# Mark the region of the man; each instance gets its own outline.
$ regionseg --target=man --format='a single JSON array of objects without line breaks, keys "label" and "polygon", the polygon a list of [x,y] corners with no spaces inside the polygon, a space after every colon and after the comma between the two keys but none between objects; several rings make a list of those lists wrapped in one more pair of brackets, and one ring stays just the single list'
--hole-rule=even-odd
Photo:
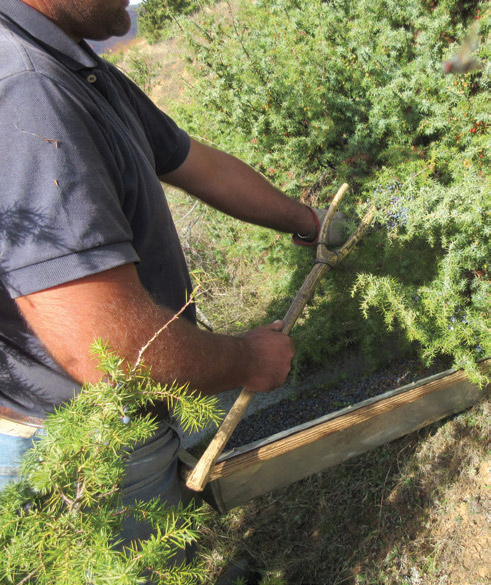
[{"label": "man", "polygon": [[[129,31],[128,0],[2,0],[0,7],[0,174],[2,181],[0,205],[0,418],[17,421],[9,432],[0,433],[1,452],[11,458],[0,462],[5,472],[14,474],[12,461],[30,445],[29,433],[21,428],[30,416],[40,420],[58,404],[70,399],[83,382],[96,382],[101,375],[88,350],[95,337],[104,339],[117,354],[134,363],[139,350],[185,303],[191,285],[178,239],[159,180],[178,187],[235,218],[314,239],[319,224],[315,211],[283,195],[252,169],[235,158],[191,140],[133,84],[116,69],[96,56],[83,39],[102,40]],[[295,350],[290,339],[281,332],[281,322],[254,329],[239,337],[213,334],[196,327],[192,305],[150,347],[144,356],[154,378],[164,383],[176,380],[207,394],[242,386],[257,392],[269,391],[284,383]],[[127,497],[162,495],[172,504],[179,500],[174,457],[180,442],[163,414],[160,435],[160,460],[143,469],[135,453],[134,469],[128,469]],[[141,492],[141,477],[152,478]],[[126,536],[139,535],[136,526]]]}]

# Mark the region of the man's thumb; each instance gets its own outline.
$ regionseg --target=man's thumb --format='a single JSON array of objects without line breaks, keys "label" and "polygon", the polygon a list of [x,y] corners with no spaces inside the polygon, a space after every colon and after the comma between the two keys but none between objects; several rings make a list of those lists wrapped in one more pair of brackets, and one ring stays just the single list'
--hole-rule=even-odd
[{"label": "man's thumb", "polygon": [[281,332],[283,328],[283,321],[281,320],[275,320],[271,325],[271,330]]}]

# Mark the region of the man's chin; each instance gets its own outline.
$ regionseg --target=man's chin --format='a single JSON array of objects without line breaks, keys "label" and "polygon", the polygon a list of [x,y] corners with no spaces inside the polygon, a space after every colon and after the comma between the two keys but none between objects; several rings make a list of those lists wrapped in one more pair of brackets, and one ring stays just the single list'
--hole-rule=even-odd
[{"label": "man's chin", "polygon": [[121,37],[126,35],[130,31],[132,23],[129,13],[125,10],[121,18],[116,19],[112,24],[113,30],[111,36]]},{"label": "man's chin", "polygon": [[104,33],[94,33],[89,36],[83,37],[88,40],[97,41],[104,41],[110,38],[115,37],[123,37],[130,31],[131,27],[131,20],[128,14],[128,20],[123,23],[122,19],[118,19],[118,21],[114,21],[111,25],[110,29]]}]

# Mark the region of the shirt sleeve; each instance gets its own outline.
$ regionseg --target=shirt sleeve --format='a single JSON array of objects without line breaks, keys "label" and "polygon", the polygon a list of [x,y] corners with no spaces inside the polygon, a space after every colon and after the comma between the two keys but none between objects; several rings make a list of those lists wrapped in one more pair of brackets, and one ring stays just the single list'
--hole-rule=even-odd
[{"label": "shirt sleeve", "polygon": [[132,244],[132,230],[122,209],[124,194],[120,170],[111,140],[111,135],[102,116],[98,119],[97,108],[90,112],[69,89],[40,73],[28,71],[2,81],[0,107],[0,174],[2,181],[0,200],[0,279],[13,299],[28,294],[126,263],[139,261]]},{"label": "shirt sleeve", "polygon": [[136,111],[144,127],[145,133],[153,152],[156,175],[160,176],[177,168],[183,163],[189,154],[190,146],[190,139],[188,134],[176,124],[174,120],[156,106],[152,100],[133,82],[113,66],[108,64],[110,70],[124,90]]}]

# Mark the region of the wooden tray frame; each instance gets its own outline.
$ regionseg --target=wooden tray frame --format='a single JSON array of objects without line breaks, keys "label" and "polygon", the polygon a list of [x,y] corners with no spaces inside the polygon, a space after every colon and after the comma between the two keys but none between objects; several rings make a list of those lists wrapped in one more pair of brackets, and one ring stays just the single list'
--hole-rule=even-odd
[{"label": "wooden tray frame", "polygon": [[[223,454],[213,468],[208,485],[202,494],[203,498],[219,512],[224,513],[256,497],[292,483],[401,437],[448,416],[458,413],[472,406],[485,396],[487,390],[479,389],[470,382],[463,371],[448,370],[375,397]],[[180,457],[185,469],[183,477],[195,466],[197,460],[182,449]],[[489,360],[485,360],[481,365],[484,372],[489,369]]]}]

